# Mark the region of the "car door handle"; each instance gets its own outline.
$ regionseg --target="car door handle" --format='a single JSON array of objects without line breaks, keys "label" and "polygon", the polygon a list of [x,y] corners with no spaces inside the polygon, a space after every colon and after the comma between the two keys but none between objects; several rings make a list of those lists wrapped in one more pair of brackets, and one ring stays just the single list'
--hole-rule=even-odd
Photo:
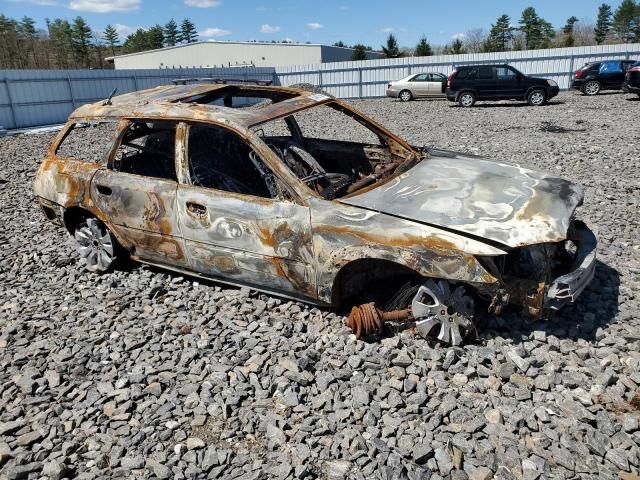
[{"label": "car door handle", "polygon": [[188,202],[186,203],[187,211],[197,216],[203,216],[207,213],[207,208],[203,205],[193,202]]},{"label": "car door handle", "polygon": [[97,191],[101,194],[106,196],[110,196],[112,193],[112,189],[109,187],[102,185],[97,184],[96,187]]}]

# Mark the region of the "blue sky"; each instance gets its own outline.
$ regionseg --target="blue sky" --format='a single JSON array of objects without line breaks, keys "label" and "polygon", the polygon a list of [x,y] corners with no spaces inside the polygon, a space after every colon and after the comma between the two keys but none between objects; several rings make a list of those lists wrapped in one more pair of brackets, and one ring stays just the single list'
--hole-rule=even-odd
[{"label": "blue sky", "polygon": [[[534,6],[540,15],[557,27],[561,27],[567,18],[573,15],[586,22],[594,22],[602,0],[458,0],[454,2],[439,0],[324,0],[312,3],[302,0],[22,0],[0,0],[0,12],[16,19],[26,15],[34,18],[40,27],[45,28],[44,19],[60,17],[71,19],[78,15],[83,16],[96,31],[102,31],[108,23],[118,27],[122,37],[139,27],[148,27],[160,22],[162,26],[172,17],[179,23],[182,18],[189,17],[196,25],[201,40],[278,40],[289,39],[294,41],[330,44],[340,40],[348,44],[364,43],[377,49],[391,31],[396,35],[401,46],[413,46],[424,33],[433,45],[443,45],[464,32],[478,28],[488,29],[498,16],[505,13],[511,16],[513,23],[517,23],[523,8]],[[607,1],[615,9],[621,0]]]}]

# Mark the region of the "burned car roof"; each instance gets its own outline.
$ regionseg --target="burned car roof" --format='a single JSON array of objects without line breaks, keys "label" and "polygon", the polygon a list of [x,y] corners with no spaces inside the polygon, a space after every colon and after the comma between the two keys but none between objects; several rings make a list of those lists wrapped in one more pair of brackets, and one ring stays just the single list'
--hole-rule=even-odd
[{"label": "burned car roof", "polygon": [[[188,120],[230,123],[248,127],[289,115],[297,111],[332,100],[330,96],[287,87],[271,87],[205,84],[185,85],[161,86],[146,90],[122,94],[109,101],[102,101],[81,106],[71,114],[70,119],[134,117],[143,118],[172,118]],[[273,102],[258,109],[236,108],[230,106],[210,104],[217,100],[224,101],[235,96],[269,99]]]}]

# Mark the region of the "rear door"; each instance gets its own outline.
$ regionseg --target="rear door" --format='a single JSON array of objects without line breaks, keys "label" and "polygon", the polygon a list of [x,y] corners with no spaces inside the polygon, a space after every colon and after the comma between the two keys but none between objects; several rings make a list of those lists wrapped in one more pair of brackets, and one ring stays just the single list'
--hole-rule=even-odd
[{"label": "rear door", "polygon": [[477,89],[480,99],[494,99],[499,98],[497,94],[497,87],[495,75],[495,67],[491,66],[481,66],[476,69],[476,77],[473,83]]},{"label": "rear door", "polygon": [[286,187],[279,181],[246,140],[230,129],[215,125],[193,124],[188,128],[186,163],[177,194],[177,210],[188,254],[194,270],[238,284],[254,285],[263,289],[317,298],[309,208],[295,202],[286,195]]},{"label": "rear door", "polygon": [[624,79],[624,71],[622,67],[622,62],[618,60],[613,61],[606,61],[601,63],[599,71],[600,80],[603,88],[617,89],[620,88]]},{"label": "rear door", "polygon": [[447,79],[444,75],[437,73],[430,73],[429,76],[429,95],[444,95]]}]

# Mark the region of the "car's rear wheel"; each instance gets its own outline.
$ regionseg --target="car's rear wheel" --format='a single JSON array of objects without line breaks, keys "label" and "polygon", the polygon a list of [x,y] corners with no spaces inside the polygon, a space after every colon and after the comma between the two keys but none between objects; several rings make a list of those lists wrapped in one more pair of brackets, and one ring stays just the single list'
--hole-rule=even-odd
[{"label": "car's rear wheel", "polygon": [[118,253],[119,249],[116,240],[104,223],[95,218],[87,218],[79,223],[75,228],[74,237],[77,243],[77,248],[78,252],[85,262],[85,268],[91,272],[102,273],[109,271],[114,265],[118,259]]},{"label": "car's rear wheel", "polygon": [[408,90],[402,90],[399,94],[399,99],[404,102],[408,102],[412,100],[414,98],[413,97],[412,93]]},{"label": "car's rear wheel", "polygon": [[532,106],[540,106],[545,104],[547,100],[547,94],[542,90],[532,90],[527,96],[527,103]]},{"label": "car's rear wheel", "polygon": [[601,88],[600,82],[593,80],[592,80],[585,83],[582,90],[583,93],[590,96],[596,95],[600,92]]},{"label": "car's rear wheel", "polygon": [[475,104],[476,98],[473,92],[463,92],[458,98],[458,104],[462,107],[471,107]]}]

